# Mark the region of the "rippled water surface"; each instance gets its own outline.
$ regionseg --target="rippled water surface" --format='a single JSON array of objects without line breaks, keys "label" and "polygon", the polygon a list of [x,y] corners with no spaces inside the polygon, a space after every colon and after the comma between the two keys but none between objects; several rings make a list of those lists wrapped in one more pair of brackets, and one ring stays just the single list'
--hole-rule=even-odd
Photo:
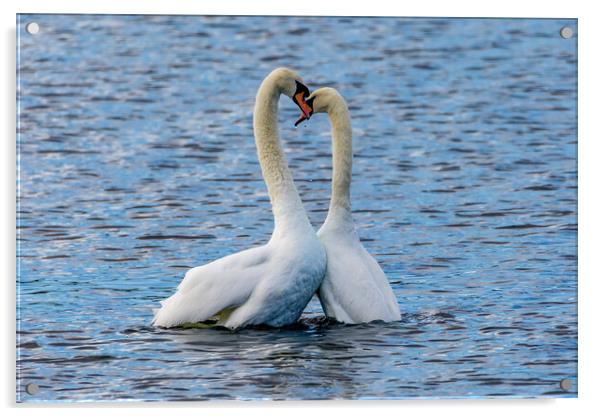
[{"label": "rippled water surface", "polygon": [[[575,396],[577,391],[576,38],[561,39],[558,29],[567,24],[577,33],[576,20],[537,20],[445,19],[22,15],[19,22],[19,126],[17,399],[21,401],[394,398],[430,397]],[[403,321],[350,326],[325,321],[318,300],[311,301],[298,325],[282,329],[155,329],[149,325],[158,302],[172,293],[188,268],[267,241],[273,226],[267,194],[256,158],[252,129],[253,98],[261,79],[277,66],[297,68],[311,88],[336,86],[349,102],[355,135],[353,197],[355,219],[364,244],[382,265],[397,296]],[[281,131],[290,164],[313,225],[319,226],[325,217],[330,189],[330,135],[327,119],[322,114],[296,129],[292,126],[299,112],[290,100],[281,99]],[[39,35],[27,35],[23,26],[34,19],[40,26]],[[25,394],[27,382],[41,387],[36,395]],[[558,386],[565,377],[573,382],[567,393]]]}]

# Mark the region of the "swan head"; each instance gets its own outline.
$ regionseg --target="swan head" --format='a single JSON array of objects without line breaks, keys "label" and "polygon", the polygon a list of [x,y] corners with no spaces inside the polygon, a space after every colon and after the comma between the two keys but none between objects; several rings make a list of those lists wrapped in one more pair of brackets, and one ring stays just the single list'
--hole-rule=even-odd
[{"label": "swan head", "polygon": [[306,100],[310,94],[308,87],[303,82],[302,78],[294,71],[290,69],[282,67],[276,69],[270,74],[269,78],[273,79],[281,93],[286,95],[291,98],[300,109],[302,113],[299,120],[295,123],[295,127],[302,121],[310,118],[313,112],[306,102]]},{"label": "swan head", "polygon": [[312,93],[309,96],[305,101],[307,106],[311,109],[311,113],[328,113],[335,108],[342,105],[346,107],[346,103],[343,97],[338,92],[336,89],[329,87],[324,87],[316,90]]}]

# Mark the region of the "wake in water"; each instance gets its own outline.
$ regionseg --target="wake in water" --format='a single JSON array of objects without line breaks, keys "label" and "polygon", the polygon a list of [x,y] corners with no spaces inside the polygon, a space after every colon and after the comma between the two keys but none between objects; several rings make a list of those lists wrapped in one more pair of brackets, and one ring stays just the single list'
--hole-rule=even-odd
[{"label": "wake in water", "polygon": [[374,321],[369,323],[355,324],[348,324],[342,323],[322,315],[303,316],[296,323],[279,328],[275,328],[267,325],[257,325],[235,330],[230,330],[217,324],[218,320],[207,320],[200,322],[186,324],[168,329],[163,329],[147,326],[127,329],[122,332],[128,334],[139,332],[155,332],[160,333],[179,332],[187,330],[218,330],[228,332],[243,332],[246,330],[252,330],[280,332],[285,331],[300,331],[317,330],[322,331],[330,329],[348,328],[353,329],[382,327],[393,328],[406,325],[425,324],[435,323],[442,324],[457,323],[455,316],[451,313],[440,311],[429,311],[418,313],[409,313],[401,314],[400,321],[392,322]]}]

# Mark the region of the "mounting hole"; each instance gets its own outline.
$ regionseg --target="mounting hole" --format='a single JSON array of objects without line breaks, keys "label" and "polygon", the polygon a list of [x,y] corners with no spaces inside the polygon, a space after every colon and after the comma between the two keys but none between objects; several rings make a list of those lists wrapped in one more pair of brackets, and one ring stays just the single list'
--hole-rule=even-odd
[{"label": "mounting hole", "polygon": [[31,22],[27,24],[25,28],[28,33],[32,35],[34,35],[38,33],[40,28],[37,22]]},{"label": "mounting hole", "polygon": [[571,389],[572,385],[572,383],[570,379],[562,379],[560,382],[560,388],[564,391],[568,391]]},{"label": "mounting hole", "polygon": [[560,32],[560,36],[565,39],[568,39],[572,37],[573,33],[572,29],[570,27],[566,26],[565,26],[561,28]]},{"label": "mounting hole", "polygon": [[39,391],[39,387],[37,384],[33,383],[28,383],[25,388],[26,392],[30,395],[34,395],[38,393]]}]

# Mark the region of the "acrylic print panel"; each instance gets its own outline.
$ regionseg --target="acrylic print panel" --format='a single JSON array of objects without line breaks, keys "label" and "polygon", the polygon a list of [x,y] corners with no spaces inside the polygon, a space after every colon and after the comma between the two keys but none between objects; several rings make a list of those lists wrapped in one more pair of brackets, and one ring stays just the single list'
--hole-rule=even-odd
[{"label": "acrylic print panel", "polygon": [[[573,19],[493,19],[67,15],[19,15],[18,20],[18,146],[17,401],[62,401],[286,399],[372,399],[518,397],[573,397],[577,395],[576,130],[577,21]],[[335,87],[348,103],[354,134],[352,196],[353,218],[362,244],[383,268],[401,313],[401,320],[350,325],[326,319],[318,297],[313,297],[296,323],[280,328],[262,326],[231,330],[208,323],[166,328],[152,326],[154,308],[173,293],[189,268],[268,242],[275,224],[257,156],[253,130],[254,97],[263,79],[276,67],[294,68],[312,92],[321,87]],[[288,162],[311,223],[318,230],[329,208],[332,151],[329,118],[317,112],[295,129],[300,110],[285,96],[279,100],[279,129]],[[217,301],[237,288],[223,288],[203,303]],[[265,309],[296,295],[284,293]],[[38,23],[37,34],[27,33],[26,24]],[[354,262],[341,241],[341,257]],[[560,36],[563,26],[571,30],[570,36]],[[360,300],[369,290],[352,293]],[[283,254],[295,256],[294,246]]]}]

